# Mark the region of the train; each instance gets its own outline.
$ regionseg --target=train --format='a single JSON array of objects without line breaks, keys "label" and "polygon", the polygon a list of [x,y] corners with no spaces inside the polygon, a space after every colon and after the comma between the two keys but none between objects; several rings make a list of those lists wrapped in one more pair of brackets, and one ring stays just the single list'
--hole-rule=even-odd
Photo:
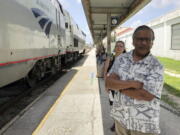
[{"label": "train", "polygon": [[70,62],[77,60],[79,56],[85,52],[85,43],[86,35],[79,27],[75,22],[69,13],[66,11],[58,0],[1,0],[0,3],[0,88],[14,82],[24,78],[28,84],[28,85],[32,87],[48,73],[55,74],[59,71]]}]

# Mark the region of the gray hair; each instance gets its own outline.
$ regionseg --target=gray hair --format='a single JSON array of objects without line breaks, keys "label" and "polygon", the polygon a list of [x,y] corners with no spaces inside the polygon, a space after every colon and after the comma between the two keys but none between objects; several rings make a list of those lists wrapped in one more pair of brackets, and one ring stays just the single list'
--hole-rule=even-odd
[{"label": "gray hair", "polygon": [[136,34],[137,34],[138,31],[143,30],[147,30],[151,31],[153,35],[152,40],[154,40],[155,39],[154,32],[152,29],[153,28],[148,27],[150,26],[143,25],[141,26],[140,26],[137,28],[135,30],[133,34],[133,39],[134,39]]}]

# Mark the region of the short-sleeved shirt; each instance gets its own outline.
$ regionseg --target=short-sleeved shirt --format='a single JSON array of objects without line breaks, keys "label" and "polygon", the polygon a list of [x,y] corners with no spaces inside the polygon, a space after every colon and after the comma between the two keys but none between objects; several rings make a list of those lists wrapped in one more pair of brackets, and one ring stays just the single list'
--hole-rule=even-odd
[{"label": "short-sleeved shirt", "polygon": [[138,131],[145,133],[154,133],[159,134],[160,132],[159,124],[160,106],[160,101],[161,93],[163,86],[163,67],[159,62],[153,55],[149,53],[144,59],[137,61],[138,62],[133,61],[133,51],[128,52],[117,57],[110,71],[110,73],[114,73],[118,75],[119,76],[121,80],[133,80],[138,81],[143,83],[143,89],[147,90],[147,91],[152,94],[157,98],[153,98],[151,101],[137,100],[133,98],[129,97],[118,91],[117,90],[114,99],[113,107],[111,111],[111,116],[116,120],[120,122],[126,129]]}]

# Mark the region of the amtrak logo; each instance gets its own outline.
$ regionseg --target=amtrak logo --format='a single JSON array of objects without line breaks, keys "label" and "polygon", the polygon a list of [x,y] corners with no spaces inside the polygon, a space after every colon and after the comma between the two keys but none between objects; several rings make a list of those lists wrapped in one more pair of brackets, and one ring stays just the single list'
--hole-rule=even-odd
[{"label": "amtrak logo", "polygon": [[39,9],[35,8],[33,8],[31,9],[35,17],[39,19],[40,17],[39,24],[40,26],[45,33],[48,38],[49,36],[50,31],[52,23],[52,22],[47,16],[44,12]]}]

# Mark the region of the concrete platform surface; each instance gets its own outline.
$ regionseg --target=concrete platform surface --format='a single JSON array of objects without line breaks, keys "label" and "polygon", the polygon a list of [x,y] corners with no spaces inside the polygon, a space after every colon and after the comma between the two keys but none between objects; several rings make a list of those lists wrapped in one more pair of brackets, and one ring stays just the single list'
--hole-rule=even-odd
[{"label": "concrete platform surface", "polygon": [[75,68],[77,71],[76,75],[73,78],[68,85],[67,85],[62,94],[46,115],[37,128],[33,133],[33,135],[103,135],[102,117],[100,101],[98,81],[96,77],[95,78],[96,73],[96,69],[95,50],[92,50],[89,55],[89,56],[83,65],[84,66],[76,67]]}]

